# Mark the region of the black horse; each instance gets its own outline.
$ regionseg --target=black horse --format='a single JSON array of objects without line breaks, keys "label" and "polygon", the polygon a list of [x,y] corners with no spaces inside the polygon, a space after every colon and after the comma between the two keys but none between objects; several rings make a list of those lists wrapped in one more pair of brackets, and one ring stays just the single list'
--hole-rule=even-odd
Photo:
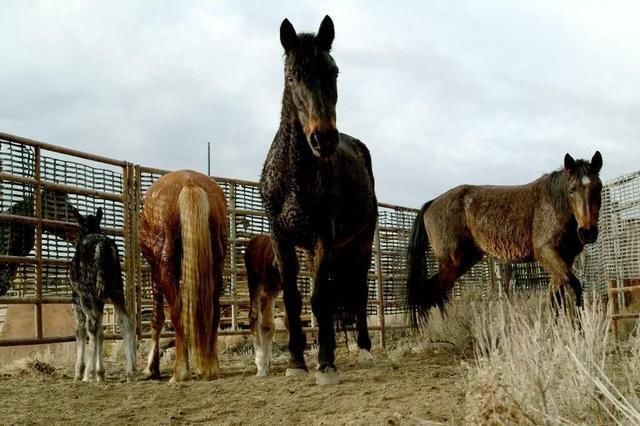
[{"label": "black horse", "polygon": [[303,354],[306,344],[300,320],[302,301],[297,285],[298,263],[295,248],[300,246],[313,256],[314,288],[311,302],[313,311],[318,321],[319,367],[316,375],[317,383],[337,383],[339,379],[335,365],[335,317],[346,325],[356,322],[358,331],[358,345],[361,349],[361,360],[371,362],[371,345],[366,324],[367,276],[371,261],[373,236],[377,218],[377,203],[370,155],[366,146],[356,138],[337,132],[336,123],[337,82],[338,67],[329,53],[335,34],[332,19],[326,15],[317,34],[297,33],[287,18],[281,23],[280,39],[285,51],[285,78],[280,125],[265,162],[260,181],[260,189],[272,229],[275,255],[282,278],[283,296],[288,319],[290,359],[286,375],[306,374],[307,370]]},{"label": "black horse", "polygon": [[[0,226],[0,254],[14,256],[27,256],[35,246],[35,225],[15,222],[3,222]],[[59,220],[66,220],[74,218],[78,211],[68,200],[66,193],[45,189],[41,193],[42,215],[44,219]],[[15,203],[3,213],[20,216],[34,216],[35,194],[31,194]],[[0,296],[4,295],[9,289],[18,269],[19,264],[11,263],[0,263]],[[50,229],[45,227],[45,231],[53,234],[66,241],[75,242],[78,235],[77,231],[65,231],[58,229]]]}]

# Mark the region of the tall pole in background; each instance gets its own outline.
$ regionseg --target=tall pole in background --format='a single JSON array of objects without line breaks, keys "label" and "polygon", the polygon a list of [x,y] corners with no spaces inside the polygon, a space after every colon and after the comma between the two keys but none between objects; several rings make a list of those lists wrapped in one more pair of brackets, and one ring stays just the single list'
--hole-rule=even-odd
[{"label": "tall pole in background", "polygon": [[207,144],[207,175],[210,176],[211,176],[211,144],[209,141]]}]

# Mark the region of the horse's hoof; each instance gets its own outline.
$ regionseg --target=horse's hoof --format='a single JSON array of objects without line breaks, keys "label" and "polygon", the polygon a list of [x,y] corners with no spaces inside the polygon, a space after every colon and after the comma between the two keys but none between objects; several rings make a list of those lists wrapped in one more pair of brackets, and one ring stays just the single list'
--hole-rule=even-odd
[{"label": "horse's hoof", "polygon": [[372,354],[367,350],[361,349],[359,353],[358,362],[359,367],[364,368],[372,368],[374,365],[374,358]]},{"label": "horse's hoof", "polygon": [[126,378],[127,383],[133,383],[137,380],[134,374],[128,374]]},{"label": "horse's hoof", "polygon": [[315,372],[316,378],[316,385],[334,385],[339,384],[340,380],[338,370],[334,367],[325,367]]},{"label": "horse's hoof", "polygon": [[256,372],[256,377],[267,377],[268,375],[268,370],[266,369],[258,369],[257,374]]},{"label": "horse's hoof", "polygon": [[287,368],[285,374],[285,376],[289,377],[298,376],[304,376],[308,374],[308,371],[302,368]]},{"label": "horse's hoof", "polygon": [[149,380],[156,380],[160,378],[160,373],[158,372],[152,372],[149,368],[145,368],[142,373],[144,379]]}]

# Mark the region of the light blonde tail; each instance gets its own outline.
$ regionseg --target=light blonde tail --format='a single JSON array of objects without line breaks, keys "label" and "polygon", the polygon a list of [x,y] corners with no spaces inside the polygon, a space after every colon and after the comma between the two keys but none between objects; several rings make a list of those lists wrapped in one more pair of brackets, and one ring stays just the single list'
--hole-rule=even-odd
[{"label": "light blonde tail", "polygon": [[211,235],[209,221],[210,208],[206,191],[192,183],[187,183],[180,193],[178,200],[180,219],[182,246],[180,297],[181,297],[181,323],[192,360],[198,367],[201,373],[208,371],[208,366],[213,357],[214,340],[213,319],[213,300],[215,289]]}]

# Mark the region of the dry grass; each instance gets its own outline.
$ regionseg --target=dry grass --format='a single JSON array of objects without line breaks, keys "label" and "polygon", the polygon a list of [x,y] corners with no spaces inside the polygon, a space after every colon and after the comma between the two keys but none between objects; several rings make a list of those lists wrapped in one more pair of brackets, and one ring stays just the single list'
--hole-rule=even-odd
[{"label": "dry grass", "polygon": [[534,298],[511,303],[504,301],[489,302],[474,306],[473,332],[475,359],[469,369],[466,422],[477,424],[627,424],[640,422],[638,392],[640,385],[640,339],[630,340],[623,350],[617,350],[608,335],[609,318],[604,307],[597,304],[580,311],[578,323],[570,314],[557,317],[549,308],[546,298]]}]

